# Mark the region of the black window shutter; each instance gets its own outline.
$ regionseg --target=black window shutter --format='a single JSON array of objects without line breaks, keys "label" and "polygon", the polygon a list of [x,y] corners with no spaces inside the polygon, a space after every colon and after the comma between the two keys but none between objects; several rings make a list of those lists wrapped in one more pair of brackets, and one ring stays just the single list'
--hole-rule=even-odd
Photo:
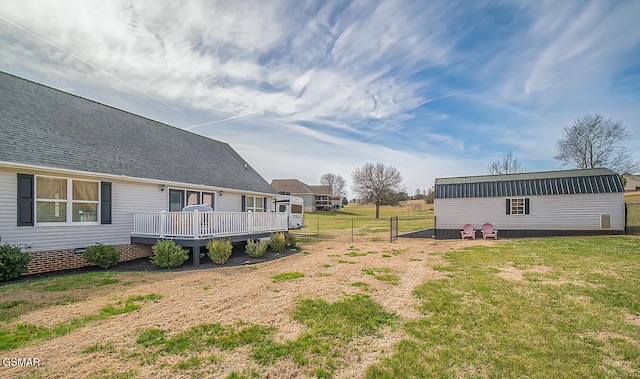
[{"label": "black window shutter", "polygon": [[525,198],[525,213],[526,215],[530,214],[530,209],[529,207],[530,203],[529,198]]},{"label": "black window shutter", "polygon": [[27,174],[17,174],[17,226],[34,226],[34,176]]},{"label": "black window shutter", "polygon": [[267,199],[265,196],[263,199],[263,211],[266,212],[267,210]]},{"label": "black window shutter", "polygon": [[246,195],[242,195],[241,206],[241,210],[242,212],[246,212]]},{"label": "black window shutter", "polygon": [[506,199],[506,215],[510,215],[511,207],[511,203],[510,199]]},{"label": "black window shutter", "polygon": [[112,182],[101,182],[101,201],[100,205],[101,209],[101,224],[112,224]]}]

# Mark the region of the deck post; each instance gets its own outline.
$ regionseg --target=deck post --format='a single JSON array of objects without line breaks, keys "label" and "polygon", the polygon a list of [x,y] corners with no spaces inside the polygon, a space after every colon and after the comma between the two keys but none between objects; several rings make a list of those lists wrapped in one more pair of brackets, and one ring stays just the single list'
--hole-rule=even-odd
[{"label": "deck post", "polygon": [[196,244],[197,245],[193,246],[193,265],[195,266],[199,265],[200,261],[200,246]]},{"label": "deck post", "polygon": [[165,211],[163,210],[161,211],[160,220],[160,238],[164,238],[166,233],[166,222]]},{"label": "deck post", "polygon": [[197,209],[193,211],[192,218],[192,234],[194,239],[200,238],[199,237],[199,227],[200,223],[199,218],[199,212]]}]

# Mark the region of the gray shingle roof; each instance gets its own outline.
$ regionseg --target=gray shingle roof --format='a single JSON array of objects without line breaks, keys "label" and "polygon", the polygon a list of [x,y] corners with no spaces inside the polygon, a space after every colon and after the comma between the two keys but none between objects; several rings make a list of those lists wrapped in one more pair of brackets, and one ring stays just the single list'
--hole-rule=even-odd
[{"label": "gray shingle roof", "polygon": [[552,171],[516,174],[475,176],[446,178],[438,178],[435,182],[435,198],[489,197],[518,196],[599,193],[624,192],[619,176],[613,171],[603,168],[596,169]]},{"label": "gray shingle roof", "polygon": [[308,185],[296,179],[273,179],[271,183],[272,187],[281,192],[287,192],[293,194],[305,194],[326,195],[330,195],[331,191],[331,187],[323,185],[315,185],[317,186]]},{"label": "gray shingle roof", "polygon": [[169,181],[275,194],[275,190],[247,163],[227,144],[61,91],[5,73],[0,72],[0,161],[90,172]]}]

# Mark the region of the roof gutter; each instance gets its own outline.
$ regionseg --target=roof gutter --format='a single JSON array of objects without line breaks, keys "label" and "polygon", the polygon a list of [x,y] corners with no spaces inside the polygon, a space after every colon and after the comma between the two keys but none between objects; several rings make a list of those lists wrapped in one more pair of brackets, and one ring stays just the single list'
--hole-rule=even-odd
[{"label": "roof gutter", "polygon": [[164,180],[134,177],[123,175],[118,175],[68,169],[34,165],[14,162],[0,161],[0,167],[6,167],[16,169],[20,169],[35,170],[74,175],[83,176],[107,178],[133,182],[138,182],[178,187],[188,187],[194,189],[243,193],[258,195],[276,196],[278,194],[272,193],[260,192],[222,187],[217,187],[200,184],[187,183]]}]

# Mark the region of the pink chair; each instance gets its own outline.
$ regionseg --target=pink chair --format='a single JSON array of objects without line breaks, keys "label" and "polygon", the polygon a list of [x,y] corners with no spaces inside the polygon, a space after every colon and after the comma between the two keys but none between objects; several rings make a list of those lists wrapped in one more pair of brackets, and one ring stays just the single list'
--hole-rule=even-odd
[{"label": "pink chair", "polygon": [[498,232],[498,231],[493,229],[493,225],[489,223],[485,223],[482,227],[483,239],[487,240],[485,239],[488,237],[492,237],[497,240]]},{"label": "pink chair", "polygon": [[469,238],[469,237],[475,240],[475,231],[472,224],[466,224],[465,226],[464,224],[463,230],[459,233],[461,233],[461,237],[464,241],[465,238]]}]

